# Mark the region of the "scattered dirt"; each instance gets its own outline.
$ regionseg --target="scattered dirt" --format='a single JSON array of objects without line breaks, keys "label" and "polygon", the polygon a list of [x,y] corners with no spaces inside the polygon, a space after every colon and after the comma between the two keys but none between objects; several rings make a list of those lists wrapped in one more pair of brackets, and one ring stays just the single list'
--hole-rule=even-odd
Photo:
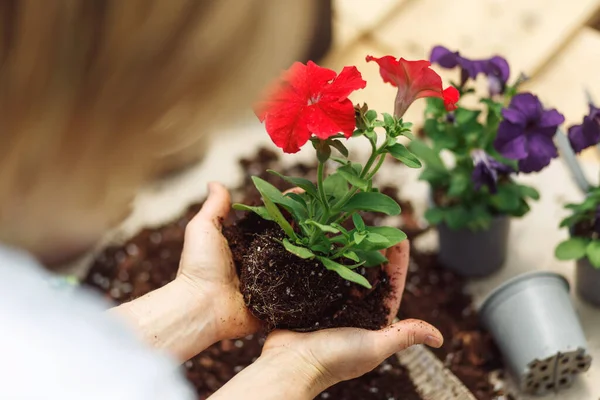
[{"label": "scattered dirt", "polygon": [[[466,280],[440,268],[435,254],[422,254],[412,248],[411,263],[405,291],[399,314],[400,318],[419,318],[431,323],[441,330],[446,340],[444,346],[434,352],[474,393],[479,400],[495,400],[501,393],[496,393],[488,382],[489,372],[502,367],[497,351],[490,337],[479,324],[471,299],[465,292]],[[185,226],[202,204],[194,204],[179,219],[160,227],[143,230],[124,244],[107,248],[96,258],[85,282],[117,303],[129,301],[166,284],[175,277],[182,247]],[[205,399],[258,357],[265,339],[259,335],[252,335],[245,338],[220,342],[185,363],[187,377],[197,390],[199,399]],[[404,367],[392,356],[372,372],[354,380],[338,384],[316,398],[324,399],[357,400],[420,399]],[[273,151],[261,150],[254,158],[240,161],[247,175],[241,187],[233,191],[234,200],[255,205],[260,199],[248,176],[259,175],[281,189],[288,187],[279,177],[263,172],[269,167],[289,175],[304,176],[313,173],[315,166],[301,164],[282,169]],[[408,202],[400,202],[402,207],[402,228],[412,239],[423,232]],[[240,254],[236,255],[234,234],[227,233],[238,266]],[[366,223],[380,222],[381,216],[365,214]],[[381,190],[397,199],[397,187],[388,187]],[[239,220],[244,213],[232,212],[228,222]]]}]

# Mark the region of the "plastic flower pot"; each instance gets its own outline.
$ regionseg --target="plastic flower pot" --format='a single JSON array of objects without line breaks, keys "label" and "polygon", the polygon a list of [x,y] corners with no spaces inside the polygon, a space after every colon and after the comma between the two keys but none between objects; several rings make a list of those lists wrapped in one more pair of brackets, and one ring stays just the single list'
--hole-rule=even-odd
[{"label": "plastic flower pot", "polygon": [[493,335],[511,371],[515,376],[522,391],[539,395],[569,387],[575,375],[588,369],[591,363],[591,358],[587,352],[587,343],[577,316],[569,297],[569,285],[565,278],[558,274],[547,272],[536,272],[521,275],[506,282],[491,293],[480,308],[480,316],[484,325]]},{"label": "plastic flower pot", "polygon": [[576,266],[576,290],[578,295],[587,302],[597,307],[600,307],[600,268],[595,268],[586,257],[578,260]]},{"label": "plastic flower pot", "polygon": [[510,225],[510,216],[498,216],[493,221],[489,229],[481,231],[472,231],[466,228],[457,230],[453,230],[445,224],[438,225],[439,239],[439,258],[442,264],[449,269],[465,277],[484,277],[493,273],[501,268],[506,258]]}]

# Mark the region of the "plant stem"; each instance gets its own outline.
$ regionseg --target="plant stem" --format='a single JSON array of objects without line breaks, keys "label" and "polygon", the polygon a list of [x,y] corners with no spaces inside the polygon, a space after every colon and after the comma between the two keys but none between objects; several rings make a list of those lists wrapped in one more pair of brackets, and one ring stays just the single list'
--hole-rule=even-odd
[{"label": "plant stem", "polygon": [[330,208],[326,196],[324,188],[324,165],[323,161],[318,163],[317,178],[317,184],[321,202],[322,202],[325,212],[323,220],[327,220],[329,214]]},{"label": "plant stem", "polygon": [[386,155],[385,153],[383,154],[381,154],[379,159],[373,170],[367,175],[366,179],[369,180],[373,178],[373,177],[378,171],[381,167],[385,159]]},{"label": "plant stem", "polygon": [[334,254],[330,257],[333,259],[338,258],[343,255],[344,252],[348,249],[355,245],[354,239],[353,241],[352,239],[348,244],[340,249]]},{"label": "plant stem", "polygon": [[369,169],[370,169],[378,154],[378,148],[377,150],[376,145],[373,141],[369,140],[370,143],[372,148],[372,153],[364,167],[361,173],[360,178],[364,178]]}]

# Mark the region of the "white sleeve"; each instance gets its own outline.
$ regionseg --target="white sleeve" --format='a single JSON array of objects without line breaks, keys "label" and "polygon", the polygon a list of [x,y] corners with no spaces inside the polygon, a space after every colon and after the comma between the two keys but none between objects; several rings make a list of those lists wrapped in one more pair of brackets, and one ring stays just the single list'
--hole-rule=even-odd
[{"label": "white sleeve", "polygon": [[189,400],[197,398],[184,379],[182,372],[173,360],[150,349],[136,340],[133,334],[106,313],[107,304],[95,295],[79,290],[67,297],[52,289],[45,280],[50,276],[28,257],[0,246],[0,399],[15,400],[28,399],[69,400],[94,399],[127,400]]}]

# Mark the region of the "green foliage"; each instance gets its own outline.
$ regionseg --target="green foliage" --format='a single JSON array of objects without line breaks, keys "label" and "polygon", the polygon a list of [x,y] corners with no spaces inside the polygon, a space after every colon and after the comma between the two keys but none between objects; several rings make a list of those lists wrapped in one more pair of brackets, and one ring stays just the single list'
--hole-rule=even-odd
[{"label": "green foliage", "polygon": [[[426,214],[427,220],[432,224],[444,223],[454,230],[466,228],[474,231],[488,228],[494,217],[501,215],[506,215],[518,217],[525,215],[529,210],[530,200],[539,200],[539,194],[535,189],[518,183],[509,176],[500,176],[497,185],[497,191],[493,194],[486,185],[477,188],[474,184],[472,178],[475,166],[471,155],[478,151],[482,151],[497,161],[516,169],[516,161],[504,159],[492,146],[502,117],[502,107],[509,102],[514,92],[509,90],[502,96],[496,97],[483,96],[478,97],[479,107],[468,108],[461,105],[452,113],[447,112],[441,99],[428,97],[423,129],[427,140],[413,140],[408,148],[425,164],[420,179],[429,183],[435,204]],[[461,100],[468,96],[478,96],[473,88],[465,85],[458,88],[461,93]],[[452,167],[446,166],[441,156],[442,151],[448,153],[454,160]]]},{"label": "green foliage", "polygon": [[570,238],[560,243],[555,250],[555,256],[560,260],[577,260],[586,257],[594,267],[600,268],[600,233],[596,231],[595,227],[600,223],[598,212],[600,209],[600,187],[595,187],[590,189],[587,195],[581,203],[574,203],[564,206],[572,213],[561,221],[560,227],[568,228],[571,236]]},{"label": "green foliage", "polygon": [[[411,168],[421,168],[421,163],[416,154],[397,141],[400,137],[412,138],[411,125],[388,114],[383,114],[380,120],[376,111],[364,107],[354,108],[358,126],[352,137],[364,137],[373,151],[364,166],[349,159],[349,152],[342,141],[343,135],[339,134],[324,140],[315,137],[311,139],[319,163],[315,182],[302,178],[285,176],[275,171],[268,170],[292,185],[303,189],[302,193],[284,194],[268,182],[253,176],[253,182],[261,195],[264,206],[255,207],[239,204],[233,205],[236,209],[254,212],[262,218],[273,221],[279,225],[287,236],[280,243],[289,252],[301,258],[319,260],[326,269],[337,272],[344,279],[369,288],[371,284],[356,270],[359,266],[370,267],[387,262],[386,257],[379,252],[406,240],[406,234],[399,229],[382,226],[367,226],[361,216],[360,212],[373,212],[397,216],[401,211],[400,206],[391,198],[378,191],[373,185],[373,179],[388,153]],[[325,173],[325,163],[330,159],[339,166],[330,173]],[[383,128],[386,137],[380,142],[375,132],[375,128]],[[353,228],[345,229],[343,223],[351,219]],[[439,159],[439,166],[445,169]]]}]

